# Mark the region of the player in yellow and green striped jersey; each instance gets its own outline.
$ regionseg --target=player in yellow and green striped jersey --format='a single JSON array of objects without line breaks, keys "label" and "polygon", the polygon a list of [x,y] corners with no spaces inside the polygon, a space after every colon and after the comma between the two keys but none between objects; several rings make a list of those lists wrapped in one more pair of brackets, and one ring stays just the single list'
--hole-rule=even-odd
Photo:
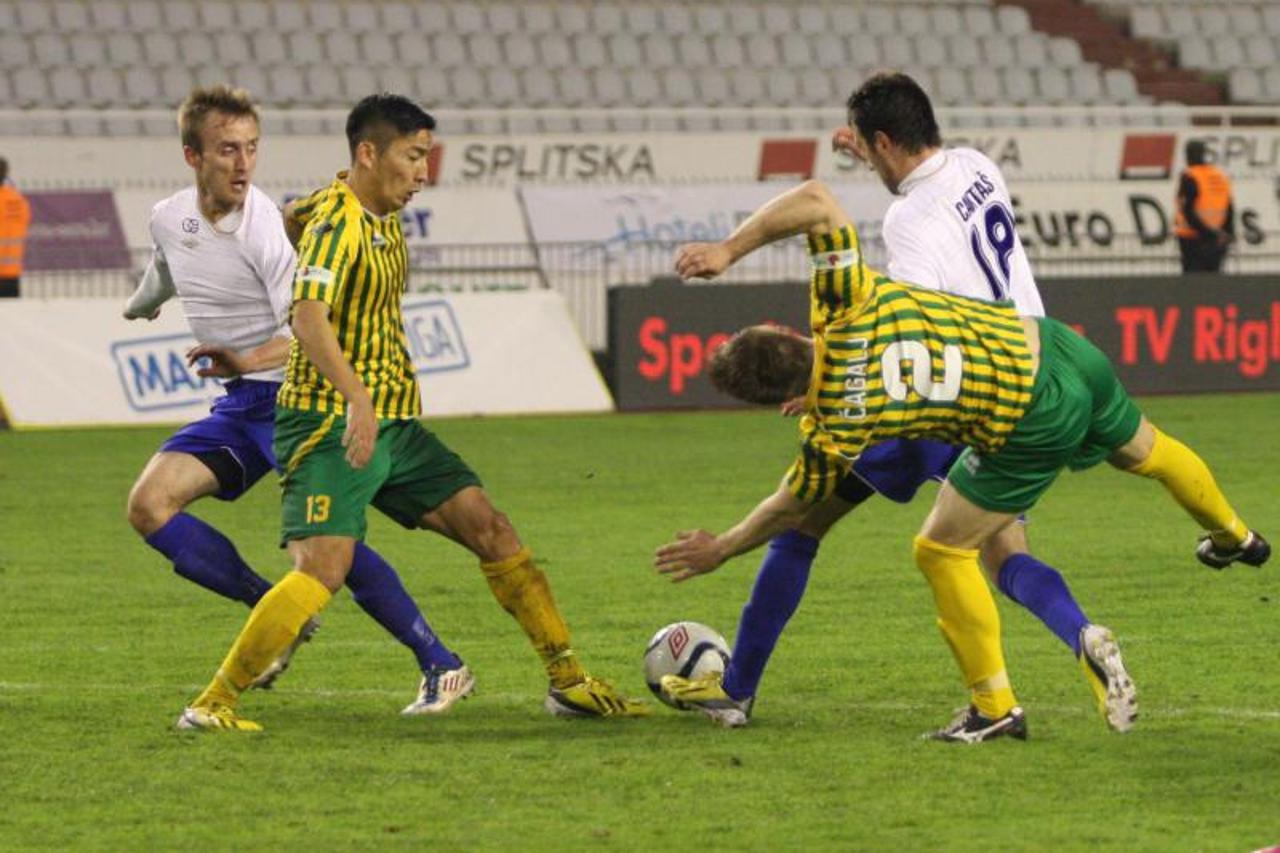
[{"label": "player in yellow and green striped jersey", "polygon": [[[717,536],[703,530],[686,533],[657,551],[657,571],[679,581],[701,574],[799,524],[809,507],[831,493],[862,450],[893,437],[932,438],[966,445],[914,542],[914,559],[933,589],[940,625],[971,693],[971,706],[932,738],[973,743],[1004,735],[1026,738],[1025,713],[1018,707],[1004,664],[998,615],[978,564],[978,548],[1036,502],[1064,467],[1085,468],[1105,459],[1118,468],[1158,480],[1208,533],[1196,551],[1201,560],[1221,568],[1236,560],[1259,566],[1270,556],[1269,544],[1240,520],[1198,455],[1145,420],[1123,389],[1101,351],[1052,318],[1019,317],[1010,304],[981,302],[891,281],[863,264],[852,222],[821,183],[808,182],[768,202],[721,243],[685,245],[676,258],[681,276],[712,278],[748,252],[782,237],[807,234],[814,271],[811,290],[813,339],[769,326],[741,331],[714,354],[708,371],[714,384],[749,403],[777,403],[805,394],[800,452],[778,488],[729,531]],[[729,725],[745,724],[751,702],[731,699],[714,676],[698,679],[663,678],[666,691]]]},{"label": "player in yellow and green striped jersey", "polygon": [[[494,509],[474,472],[416,419],[422,410],[415,373],[405,338],[401,304],[409,265],[398,213],[426,183],[435,119],[402,96],[382,94],[366,97],[352,110],[346,125],[352,165],[331,184],[286,211],[289,233],[299,239],[291,321],[295,337],[276,409],[275,452],[283,468],[283,540],[295,569],[261,599],[207,689],[182,713],[182,727],[242,730],[261,728],[236,714],[241,693],[295,638],[303,624],[321,610],[349,572],[354,546],[365,537],[367,505],[372,505],[405,527],[432,529],[472,550],[496,599],[520,624],[543,662],[551,685],[543,705],[556,716],[641,716],[648,708],[584,672],[547,580],[506,516]],[[464,698],[475,687],[471,670],[463,666],[424,686]]]}]

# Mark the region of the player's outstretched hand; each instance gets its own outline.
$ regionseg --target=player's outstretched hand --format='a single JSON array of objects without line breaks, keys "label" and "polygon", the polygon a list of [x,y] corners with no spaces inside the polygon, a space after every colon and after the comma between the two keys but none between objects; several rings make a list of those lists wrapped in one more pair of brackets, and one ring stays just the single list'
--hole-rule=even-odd
[{"label": "player's outstretched hand", "polygon": [[347,402],[347,423],[341,442],[346,451],[345,456],[348,463],[355,469],[361,469],[370,461],[377,438],[378,426],[372,403],[367,399]]},{"label": "player's outstretched hand", "polygon": [[193,366],[201,359],[208,359],[209,364],[196,369],[197,375],[204,377],[233,378],[243,374],[245,366],[241,357],[236,351],[221,346],[200,344],[189,349],[186,354],[188,365]]},{"label": "player's outstretched hand", "polygon": [[804,394],[787,400],[780,404],[780,412],[783,416],[790,417],[797,417],[804,413],[806,398]]},{"label": "player's outstretched hand", "polygon": [[832,140],[832,150],[838,152],[845,152],[857,159],[858,157],[855,146],[855,135],[853,129],[847,126],[836,129],[833,133]]},{"label": "player's outstretched hand", "polygon": [[675,264],[676,273],[683,278],[714,278],[724,271],[732,262],[732,254],[723,243],[690,243],[682,246],[677,250]]},{"label": "player's outstretched hand", "polygon": [[715,535],[708,531],[699,529],[677,532],[675,541],[662,546],[656,551],[655,566],[659,574],[668,575],[673,582],[681,582],[698,575],[711,572],[718,568],[722,563]]}]

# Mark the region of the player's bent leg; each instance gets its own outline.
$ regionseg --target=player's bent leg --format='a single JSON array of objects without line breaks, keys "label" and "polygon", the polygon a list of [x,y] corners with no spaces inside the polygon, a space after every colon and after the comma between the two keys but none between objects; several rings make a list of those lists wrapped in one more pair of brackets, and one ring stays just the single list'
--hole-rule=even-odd
[{"label": "player's bent leg", "polygon": [[250,568],[227,537],[205,522],[182,511],[190,503],[219,491],[220,483],[212,468],[195,456],[184,452],[161,452],[153,456],[132,488],[128,502],[128,516],[130,523],[149,545],[170,560],[177,574],[209,590],[252,607],[270,587],[270,583]]},{"label": "player's bent leg", "polygon": [[[224,714],[223,708],[232,718],[240,697],[298,638],[304,626],[320,612],[343,581],[349,568],[355,540],[339,536],[318,536],[288,542],[295,567],[259,601],[211,682],[188,709],[215,717]],[[182,719],[191,722],[191,716],[184,712]]]},{"label": "player's bent leg", "polygon": [[1080,652],[1079,637],[1088,620],[1070,590],[1065,580],[1057,570],[1028,553],[1025,525],[1015,520],[988,539],[981,548],[981,559],[993,582],[1005,595],[1032,613],[1078,656]]},{"label": "player's bent leg", "polygon": [[1208,533],[1197,549],[1197,558],[1212,568],[1221,569],[1237,561],[1260,567],[1270,557],[1270,546],[1259,534],[1249,529],[1228,502],[1203,459],[1184,444],[1162,432],[1143,417],[1135,436],[1112,454],[1108,461],[1118,468],[1160,482],[1172,496]]}]

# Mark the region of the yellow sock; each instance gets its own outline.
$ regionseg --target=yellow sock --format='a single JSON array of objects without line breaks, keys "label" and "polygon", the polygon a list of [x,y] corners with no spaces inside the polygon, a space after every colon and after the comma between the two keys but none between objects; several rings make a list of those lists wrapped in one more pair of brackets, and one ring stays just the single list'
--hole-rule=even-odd
[{"label": "yellow sock", "polygon": [[1177,440],[1155,428],[1155,439],[1151,453],[1145,461],[1129,469],[1133,473],[1159,481],[1182,507],[1208,532],[1215,544],[1224,547],[1233,547],[1240,544],[1247,536],[1248,528],[1239,518],[1221,491],[1204,461],[1192,450]]},{"label": "yellow sock", "polygon": [[193,705],[223,704],[234,707],[243,691],[292,643],[307,620],[321,611],[331,598],[331,593],[320,581],[299,571],[292,571],[270,589],[257,604],[212,681]]},{"label": "yellow sock", "polygon": [[553,686],[560,688],[579,682],[586,676],[570,645],[569,631],[556,603],[545,574],[534,564],[530,550],[523,547],[518,553],[502,561],[481,564],[481,568],[498,603],[517,620],[542,660]]},{"label": "yellow sock", "polygon": [[938,614],[938,624],[960,667],[975,705],[984,716],[994,719],[1004,716],[1017,702],[1009,685],[1001,645],[999,615],[979,565],[978,550],[947,547],[919,535],[913,542],[915,561],[931,586]]}]

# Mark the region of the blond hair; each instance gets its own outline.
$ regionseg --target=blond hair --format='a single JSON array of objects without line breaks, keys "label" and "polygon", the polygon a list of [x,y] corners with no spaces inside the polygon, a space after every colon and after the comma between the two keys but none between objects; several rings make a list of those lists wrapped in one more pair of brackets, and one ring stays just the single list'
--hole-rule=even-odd
[{"label": "blond hair", "polygon": [[258,107],[247,90],[226,84],[218,84],[208,87],[198,87],[192,90],[180,105],[178,112],[178,123],[182,144],[198,151],[202,149],[201,133],[206,119],[211,112],[217,112],[236,117],[252,117],[255,122],[260,122]]}]

